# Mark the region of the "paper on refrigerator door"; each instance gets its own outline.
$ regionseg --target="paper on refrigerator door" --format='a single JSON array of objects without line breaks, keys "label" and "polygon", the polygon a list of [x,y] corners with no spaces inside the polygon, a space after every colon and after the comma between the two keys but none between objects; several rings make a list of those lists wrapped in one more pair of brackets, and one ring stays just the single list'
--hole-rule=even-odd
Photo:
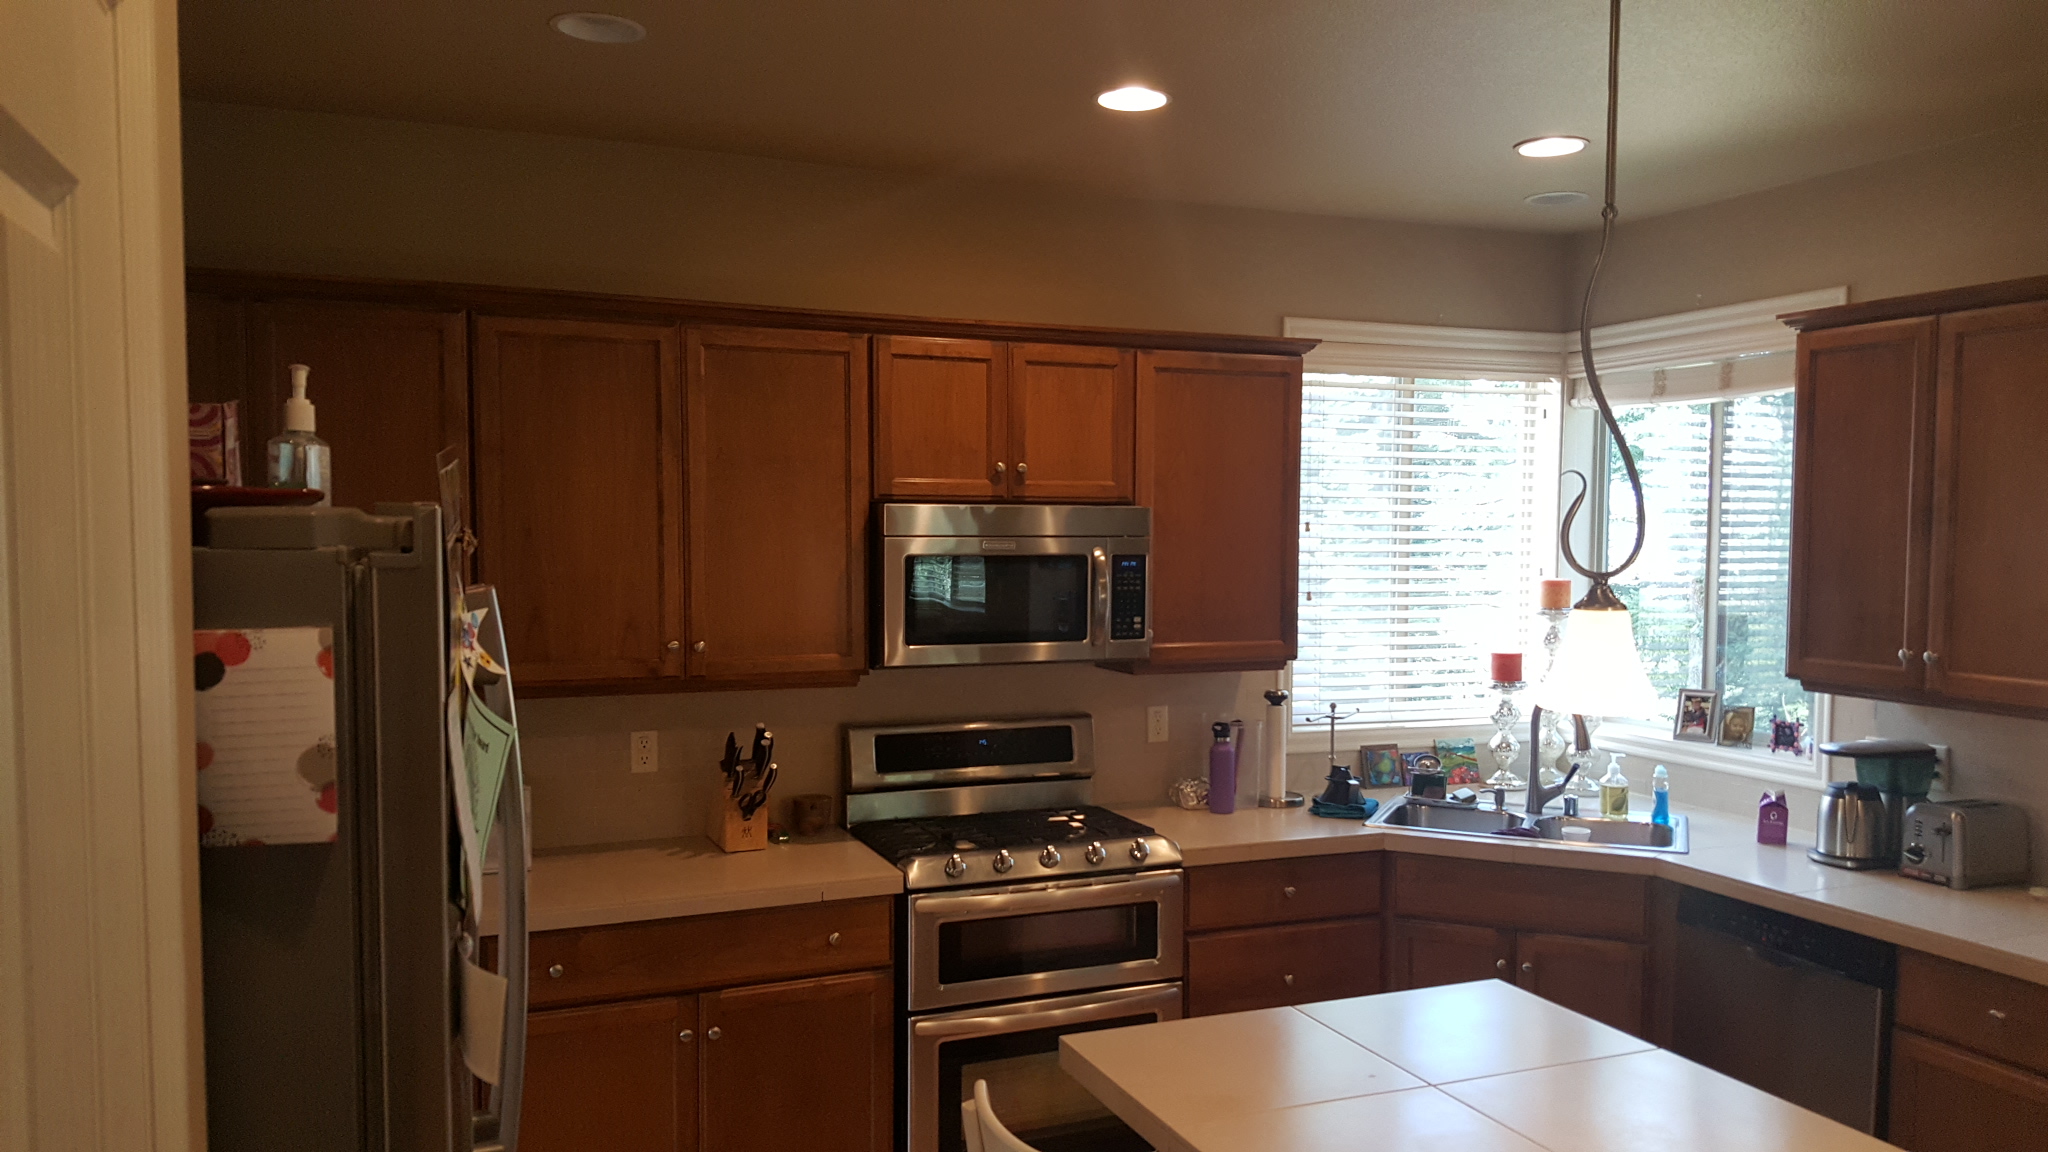
[{"label": "paper on refrigerator door", "polygon": [[478,1079],[490,1084],[499,1083],[503,1053],[505,1010],[509,984],[504,977],[463,960],[463,1009],[461,1042],[465,1064]]},{"label": "paper on refrigerator door", "polygon": [[339,788],[332,630],[314,627],[198,631],[194,633],[199,823],[202,844],[211,847],[326,842],[336,839]]},{"label": "paper on refrigerator door", "polygon": [[509,756],[516,742],[516,731],[472,693],[468,698],[463,750],[470,792],[469,801],[480,851],[488,854],[490,838]]}]

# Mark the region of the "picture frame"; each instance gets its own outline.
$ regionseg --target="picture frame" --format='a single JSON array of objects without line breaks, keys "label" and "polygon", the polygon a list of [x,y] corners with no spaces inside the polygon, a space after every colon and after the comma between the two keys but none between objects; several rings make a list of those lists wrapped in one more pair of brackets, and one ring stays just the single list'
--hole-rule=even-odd
[{"label": "picture frame", "polygon": [[1408,782],[1407,768],[1397,744],[1365,745],[1360,748],[1361,778],[1364,786],[1368,788],[1403,786]]},{"label": "picture frame", "polygon": [[1756,708],[1752,706],[1723,707],[1717,727],[1719,746],[1746,748],[1752,746],[1755,733],[1755,722]]},{"label": "picture frame", "polygon": [[1452,787],[1481,784],[1482,780],[1476,753],[1476,742],[1471,738],[1434,740],[1434,750],[1446,775],[1446,783]]},{"label": "picture frame", "polygon": [[1679,693],[1673,733],[1673,739],[1709,743],[1714,743],[1717,733],[1717,706],[1720,694],[1718,690],[1686,689]]}]

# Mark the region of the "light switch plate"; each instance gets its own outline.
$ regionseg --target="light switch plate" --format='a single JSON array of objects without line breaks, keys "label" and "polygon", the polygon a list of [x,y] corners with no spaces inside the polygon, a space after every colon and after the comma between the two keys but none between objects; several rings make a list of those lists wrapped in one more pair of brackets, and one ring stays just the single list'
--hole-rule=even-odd
[{"label": "light switch plate", "polygon": [[636,731],[631,734],[629,748],[629,764],[631,772],[637,774],[657,772],[658,766],[658,733],[654,731]]},{"label": "light switch plate", "polygon": [[1147,742],[1152,743],[1166,742],[1168,738],[1168,705],[1148,706],[1147,713]]}]

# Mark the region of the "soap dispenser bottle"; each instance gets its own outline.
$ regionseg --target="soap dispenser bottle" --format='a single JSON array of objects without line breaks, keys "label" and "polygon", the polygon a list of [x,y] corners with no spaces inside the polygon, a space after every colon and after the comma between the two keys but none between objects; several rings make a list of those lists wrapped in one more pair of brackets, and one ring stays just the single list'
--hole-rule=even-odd
[{"label": "soap dispenser bottle", "polygon": [[1611,753],[1610,764],[1605,775],[1598,780],[1602,817],[1611,820],[1626,820],[1629,815],[1629,782],[1620,770],[1621,753]]},{"label": "soap dispenser bottle", "polygon": [[315,434],[316,415],[314,406],[307,396],[309,368],[302,364],[290,365],[292,395],[284,404],[284,431],[269,441],[267,479],[270,487],[318,489],[322,494],[320,505],[331,504],[332,490],[330,447]]},{"label": "soap dispenser bottle", "polygon": [[1671,824],[1668,773],[1665,765],[1657,764],[1653,772],[1652,787],[1653,800],[1652,823],[1666,825]]}]

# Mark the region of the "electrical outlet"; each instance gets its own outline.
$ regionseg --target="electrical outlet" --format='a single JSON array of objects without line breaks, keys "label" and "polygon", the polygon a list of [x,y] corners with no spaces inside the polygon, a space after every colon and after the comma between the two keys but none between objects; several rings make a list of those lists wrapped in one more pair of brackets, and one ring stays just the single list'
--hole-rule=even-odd
[{"label": "electrical outlet", "polygon": [[1147,708],[1147,743],[1159,743],[1168,741],[1168,706],[1160,705]]},{"label": "electrical outlet", "polygon": [[629,748],[629,763],[631,772],[637,774],[656,772],[658,767],[658,733],[654,731],[636,731],[631,734]]}]

